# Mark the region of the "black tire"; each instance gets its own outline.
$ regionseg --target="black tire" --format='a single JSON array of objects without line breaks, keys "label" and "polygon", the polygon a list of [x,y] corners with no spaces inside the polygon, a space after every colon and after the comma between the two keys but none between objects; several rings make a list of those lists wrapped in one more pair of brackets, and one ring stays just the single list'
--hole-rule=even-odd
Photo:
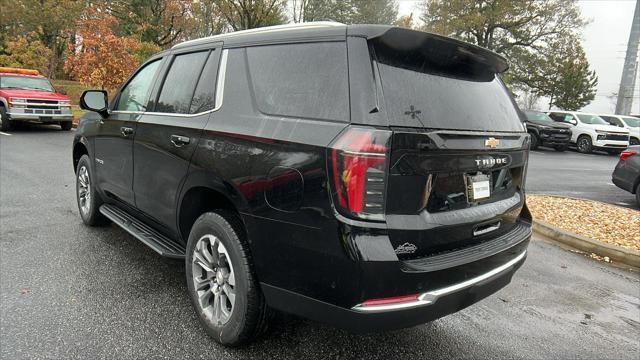
[{"label": "black tire", "polygon": [[576,147],[578,152],[586,154],[590,154],[592,152],[593,148],[591,137],[587,135],[582,135],[580,136],[579,136],[576,143]]},{"label": "black tire", "polygon": [[640,145],[640,140],[636,138],[632,137],[630,137],[629,141],[631,146],[636,145]]},{"label": "black tire", "polygon": [[70,121],[64,121],[59,123],[62,131],[67,131],[71,130],[72,126],[72,122]]},{"label": "black tire", "polygon": [[554,149],[559,152],[563,152],[567,150],[568,148],[568,144],[564,145],[556,145],[555,144]]},{"label": "black tire", "polygon": [[636,187],[636,192],[635,196],[637,204],[640,208],[640,182]]},{"label": "black tire", "polygon": [[540,141],[538,137],[535,133],[532,133],[530,132],[531,141],[530,146],[530,150],[535,150],[539,147],[540,143]]},{"label": "black tire", "polygon": [[10,121],[7,117],[5,108],[2,106],[0,106],[0,131],[7,132],[5,131],[10,131],[12,127],[11,125],[12,125]]},{"label": "black tire", "polygon": [[[266,330],[270,313],[260,289],[259,284],[252,267],[252,262],[247,243],[244,228],[238,216],[228,211],[217,211],[203,214],[194,223],[189,236],[185,263],[188,292],[199,319],[206,331],[213,339],[223,345],[233,347],[242,345],[250,342]],[[219,301],[226,305],[230,304],[229,297],[222,298],[223,288],[231,283],[229,277],[229,282],[218,283],[218,274],[226,267],[234,273],[233,291],[235,299],[228,316],[224,321],[214,320],[215,296],[217,290]],[[195,264],[202,255],[195,256],[196,246],[202,241],[201,245],[211,254],[214,247],[220,250],[219,245],[211,244],[211,240],[222,244],[226,253],[217,255],[218,262],[213,261],[207,264],[215,271],[207,271]],[[199,282],[199,291],[208,310],[203,309],[195,282]],[[231,259],[229,265],[226,261],[227,257]],[[200,249],[197,254],[203,254]]]},{"label": "black tire", "polygon": [[[108,224],[110,221],[99,212],[99,207],[104,203],[96,189],[95,184],[94,176],[92,172],[88,155],[84,155],[79,159],[76,171],[76,194],[79,213],[84,223],[90,226],[100,226]],[[86,183],[86,179],[82,180],[84,172],[83,168],[88,172],[86,173],[89,180],[88,185],[88,190],[85,189],[85,193],[89,195],[88,200],[85,196],[85,202],[82,201],[81,196],[81,188],[83,188],[83,182]],[[83,206],[88,203],[88,207]]]}]

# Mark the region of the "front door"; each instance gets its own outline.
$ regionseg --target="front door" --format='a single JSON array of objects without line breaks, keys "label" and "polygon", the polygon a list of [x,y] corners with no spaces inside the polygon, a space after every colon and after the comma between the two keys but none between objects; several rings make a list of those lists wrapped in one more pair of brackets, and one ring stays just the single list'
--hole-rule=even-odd
[{"label": "front door", "polygon": [[177,216],[176,211],[179,191],[188,171],[191,158],[198,144],[202,131],[215,107],[216,77],[220,53],[220,48],[215,48],[186,53],[172,53],[164,81],[156,86],[158,90],[153,111],[143,114],[138,123],[134,143],[134,189],[137,208],[169,230],[177,233]]},{"label": "front door", "polygon": [[137,127],[137,122],[146,109],[146,105],[160,65],[162,60],[158,59],[146,64],[131,78],[120,93],[116,104],[108,117],[101,121],[95,140],[95,163],[97,181],[100,189],[110,198],[118,200],[132,206],[136,203],[133,192],[133,140]]}]

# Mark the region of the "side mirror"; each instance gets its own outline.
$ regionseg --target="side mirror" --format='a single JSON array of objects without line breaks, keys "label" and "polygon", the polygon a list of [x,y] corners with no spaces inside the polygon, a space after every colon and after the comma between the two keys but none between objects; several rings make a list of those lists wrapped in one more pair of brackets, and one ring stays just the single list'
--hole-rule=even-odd
[{"label": "side mirror", "polygon": [[80,101],[80,108],[84,110],[93,111],[99,113],[105,119],[108,115],[108,99],[107,92],[103,90],[85,90],[81,96]]},{"label": "side mirror", "polygon": [[571,120],[568,120],[568,124],[569,123],[572,125],[576,126],[577,124],[577,120],[573,119],[569,119]]},{"label": "side mirror", "polygon": [[67,94],[66,90],[62,89],[56,89],[56,92],[61,94],[63,95],[67,95]]}]

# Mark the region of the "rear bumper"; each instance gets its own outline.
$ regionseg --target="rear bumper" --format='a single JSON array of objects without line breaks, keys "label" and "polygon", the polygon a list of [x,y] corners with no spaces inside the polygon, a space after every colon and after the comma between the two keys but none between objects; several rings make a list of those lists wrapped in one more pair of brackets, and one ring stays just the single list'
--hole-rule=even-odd
[{"label": "rear bumper", "polygon": [[483,299],[501,289],[510,282],[516,270],[524,263],[526,256],[525,249],[505,263],[467,280],[454,283],[448,286],[423,292],[416,301],[392,305],[371,306],[366,308],[359,304],[351,308],[345,308],[324,302],[265,284],[261,285],[266,298],[278,304],[288,304],[287,308],[281,310],[297,314],[313,320],[326,323],[357,333],[364,333],[404,328],[426,323],[463,309]]},{"label": "rear bumper", "polygon": [[[386,246],[385,236],[375,236],[369,231],[367,236],[355,241],[354,250],[360,254],[357,260],[351,262],[358,270],[340,272],[339,277],[318,294],[310,295],[290,287],[284,288],[264,281],[261,286],[268,304],[273,308],[345,329],[355,333],[375,332],[409,327],[425,323],[458,311],[494,293],[509,283],[514,273],[524,262],[531,234],[530,224],[524,222],[512,236],[506,235],[470,251],[451,252],[445,264],[438,256],[427,258],[423,264],[400,260],[396,257],[392,260],[383,253]],[[417,299],[390,305],[362,305],[367,300],[402,296],[417,295]],[[328,259],[315,266],[326,266],[336,261]],[[315,278],[308,278],[306,282],[314,282]],[[342,301],[331,301],[331,297]]]}]

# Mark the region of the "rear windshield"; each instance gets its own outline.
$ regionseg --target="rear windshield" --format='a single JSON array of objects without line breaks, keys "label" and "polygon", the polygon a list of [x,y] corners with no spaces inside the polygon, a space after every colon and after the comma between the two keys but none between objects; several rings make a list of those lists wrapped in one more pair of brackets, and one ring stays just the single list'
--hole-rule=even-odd
[{"label": "rear windshield", "polygon": [[496,75],[484,66],[465,56],[463,47],[441,49],[422,46],[408,49],[396,48],[393,44],[378,42],[373,44],[388,113],[390,125],[442,129],[517,132],[523,131],[522,121],[514,104],[505,87]]}]

